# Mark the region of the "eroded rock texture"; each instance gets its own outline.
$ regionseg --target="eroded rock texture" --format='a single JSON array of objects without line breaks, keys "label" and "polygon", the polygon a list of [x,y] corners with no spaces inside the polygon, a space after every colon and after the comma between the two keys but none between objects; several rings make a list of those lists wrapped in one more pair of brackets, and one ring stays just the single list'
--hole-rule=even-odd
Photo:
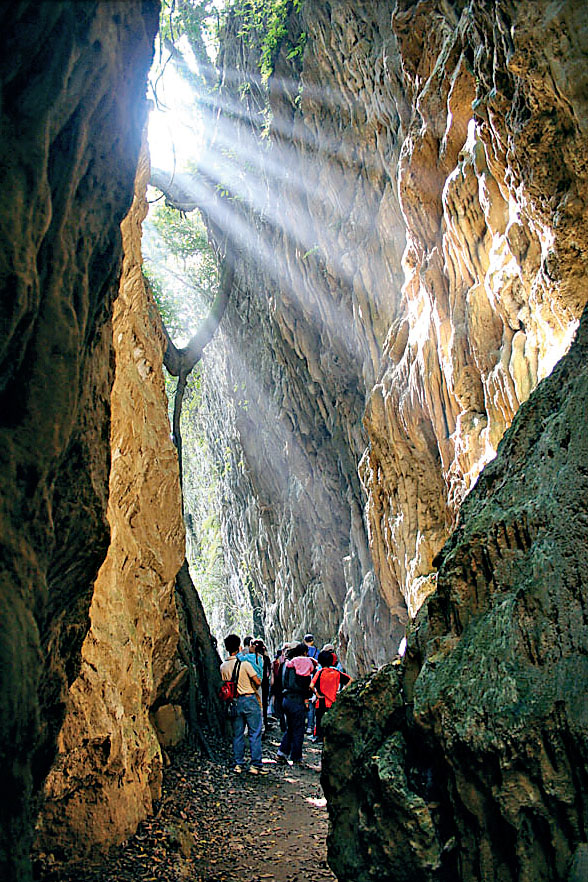
[{"label": "eroded rock texture", "polygon": [[581,242],[586,242],[586,164],[577,157],[586,153],[586,99],[577,85],[578,68],[586,48],[586,15],[581,3],[564,3],[556,10],[548,4],[497,4],[487,10],[470,3],[462,10],[426,2],[399,4],[391,19],[408,103],[397,169],[400,205],[407,232],[402,305],[384,347],[380,378],[369,397],[365,422],[372,443],[362,464],[376,564],[385,594],[399,585],[414,616],[426,588],[433,558],[457,514],[462,499],[493,452],[517,409],[565,350],[586,298],[586,261]]},{"label": "eroded rock texture", "polygon": [[385,880],[518,880],[581,880],[586,874],[588,808],[588,705],[586,701],[588,630],[586,603],[588,520],[588,445],[584,423],[588,401],[588,316],[586,312],[573,348],[518,412],[494,459],[485,469],[461,508],[460,524],[441,554],[437,591],[419,615],[410,637],[407,661],[386,666],[370,680],[349,686],[329,716],[323,774],[331,821],[330,861],[340,882],[362,882],[375,877]]},{"label": "eroded rock texture", "polygon": [[148,296],[142,275],[141,224],[148,210],[145,198],[150,166],[144,149],[138,171],[133,205],[122,225],[124,257],[119,293],[113,311],[115,375],[111,399],[110,445],[112,456],[107,514],[112,540],[96,581],[90,609],[91,628],[83,644],[81,671],[69,690],[67,714],[59,736],[59,755],[47,779],[37,846],[59,857],[83,854],[124,840],[150,811],[153,799],[160,796],[162,756],[154,722],[158,721],[168,743],[185,732],[185,720],[172,709],[174,684],[185,681],[187,670],[177,660],[178,618],[175,602],[175,580],[184,558],[184,536],[177,456],[171,438],[162,368],[165,342],[155,304]]},{"label": "eroded rock texture", "polygon": [[[256,69],[259,54],[249,33],[244,44],[238,21],[227,29],[219,117],[209,166],[236,200],[218,207],[214,221],[226,232],[237,263],[235,291],[225,322],[209,399],[222,482],[225,539],[233,581],[248,589],[258,625],[270,639],[315,631],[319,640],[339,638],[349,669],[362,672],[394,655],[405,624],[436,584],[433,560],[454,527],[460,506],[521,404],[568,348],[586,296],[586,11],[583,3],[390,3],[307,0],[299,17],[292,15],[269,85],[270,143],[258,136],[266,121]],[[303,55],[297,52],[301,32],[308,34]]]},{"label": "eroded rock texture", "polygon": [[[259,78],[255,45],[240,46],[238,20],[229,31],[224,54],[224,83],[221,104],[227,111],[218,124],[212,161],[219,178],[240,199],[219,208],[215,220],[227,231],[236,262],[235,293],[223,322],[215,359],[206,358],[214,372],[207,397],[217,433],[210,438],[221,466],[223,526],[233,580],[250,592],[256,625],[272,643],[313,630],[319,643],[342,635],[350,666],[366,669],[395,652],[403,632],[407,608],[399,592],[386,603],[374,577],[363,513],[365,498],[356,469],[367,442],[361,421],[368,383],[371,387],[379,354],[378,333],[383,340],[389,321],[388,306],[380,294],[369,302],[382,278],[378,273],[381,251],[373,228],[377,202],[387,183],[370,158],[362,173],[362,140],[355,144],[349,116],[337,94],[340,84],[328,72],[324,91],[319,78],[331,55],[330,28],[320,4],[308,5],[308,19],[328,29],[309,41],[303,64],[284,47],[270,85],[269,102],[273,116],[271,147],[267,150],[260,136],[264,107],[256,101]],[[386,276],[386,286],[395,272],[400,287],[400,243],[385,243],[387,268],[394,253],[398,260]],[[303,23],[291,18],[288,47],[299,44]],[[241,101],[244,80],[255,84]],[[224,164],[217,161],[222,149],[228,157]]]},{"label": "eroded rock texture", "polygon": [[109,3],[15,3],[0,8],[1,107],[0,176],[2,195],[0,247],[1,324],[0,383],[0,872],[3,879],[28,880],[34,797],[52,762],[68,689],[77,676],[94,580],[109,543],[106,513],[110,454],[108,440],[113,359],[110,311],[118,286],[121,251],[120,223],[129,208],[146,109],[144,97],[159,4],[132,0]]}]

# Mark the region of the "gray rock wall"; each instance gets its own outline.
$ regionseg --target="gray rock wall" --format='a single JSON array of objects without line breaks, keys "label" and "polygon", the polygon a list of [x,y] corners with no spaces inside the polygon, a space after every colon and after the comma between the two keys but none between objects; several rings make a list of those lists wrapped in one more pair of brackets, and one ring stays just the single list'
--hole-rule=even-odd
[{"label": "gray rock wall", "polygon": [[[369,300],[361,273],[370,275],[369,287],[376,285],[357,248],[374,248],[371,188],[356,165],[350,170],[353,132],[341,148],[340,169],[330,160],[329,146],[345,131],[349,116],[335,121],[340,109],[337,97],[312,109],[312,100],[321,98],[321,85],[305,84],[299,112],[300,62],[281,55],[268,91],[272,114],[272,147],[267,151],[260,136],[263,109],[253,97],[239,104],[239,85],[256,77],[256,55],[253,50],[244,70],[238,39],[227,39],[224,58],[226,87],[220,104],[242,107],[241,118],[221,119],[213,146],[215,162],[229,138],[236,158],[217,166],[217,174],[241,200],[218,210],[238,257],[236,290],[213,355],[206,356],[213,375],[209,400],[215,436],[210,439],[221,465],[223,523],[231,570],[249,586],[259,625],[272,643],[314,630],[318,641],[335,640],[348,649],[349,664],[366,669],[395,652],[405,627],[406,606],[399,592],[391,604],[382,599],[373,571],[363,510],[366,502],[356,468],[367,443],[361,421],[366,398],[366,377],[371,385],[389,315],[385,304],[379,317]],[[343,211],[331,207],[328,198],[349,199]],[[297,41],[302,24],[292,19],[290,40]],[[362,310],[373,317],[373,325],[361,323]],[[336,91],[337,84],[329,81],[324,94]],[[386,188],[381,171],[374,186]],[[310,15],[322,20],[321,10],[312,9]]]},{"label": "gray rock wall", "polygon": [[[461,504],[523,401],[568,348],[585,300],[586,115],[584,57],[586,26],[583,4],[500,4],[368,3],[304,3],[300,18],[293,14],[265,94],[258,75],[259,48],[229,27],[225,42],[221,112],[208,162],[233,197],[215,210],[237,260],[237,283],[214,357],[209,401],[222,484],[223,524],[231,574],[249,588],[258,623],[271,641],[313,630],[319,641],[335,638],[351,671],[364,672],[394,656],[406,623],[436,584],[435,558],[455,525]],[[304,53],[296,53],[301,30],[307,34]]]}]

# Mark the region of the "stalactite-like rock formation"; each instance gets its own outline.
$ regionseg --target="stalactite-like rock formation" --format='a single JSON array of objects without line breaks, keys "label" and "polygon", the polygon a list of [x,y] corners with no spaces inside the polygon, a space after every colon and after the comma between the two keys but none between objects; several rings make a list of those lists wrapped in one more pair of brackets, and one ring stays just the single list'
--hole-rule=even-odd
[{"label": "stalactite-like rock formation", "polygon": [[[119,294],[114,305],[113,324],[115,375],[111,400],[111,440],[112,460],[107,514],[112,540],[95,584],[90,613],[91,627],[82,647],[82,670],[70,688],[66,718],[59,737],[59,755],[47,780],[37,847],[58,857],[84,854],[126,839],[150,811],[153,799],[160,796],[162,761],[160,745],[149,711],[164,704],[170,712],[166,689],[185,680],[188,671],[175,660],[179,633],[174,591],[176,577],[184,558],[184,534],[177,457],[171,438],[162,368],[165,341],[154,302],[148,297],[142,274],[141,225],[147,211],[145,196],[149,175],[149,163],[144,149],[137,174],[134,202],[122,225],[124,257]],[[176,738],[186,725],[180,710]],[[167,734],[173,743],[174,731]]]},{"label": "stalactite-like rock formation", "polygon": [[78,674],[81,649],[87,630],[92,587],[108,545],[107,500],[110,453],[108,444],[110,397],[113,370],[111,308],[118,286],[121,252],[120,224],[130,205],[146,108],[144,95],[158,13],[158,3],[131,0],[111,3],[5,3],[0,10],[1,103],[0,176],[2,196],[0,250],[0,537],[0,876],[5,880],[27,880],[30,874],[29,853],[34,818],[33,801],[53,760],[68,689]]},{"label": "stalactite-like rock formation", "polygon": [[563,4],[556,15],[548,4],[496,6],[489,12],[472,3],[459,14],[434,2],[399,3],[391,22],[401,62],[406,103],[404,136],[396,168],[400,206],[407,231],[402,304],[384,346],[379,381],[369,395],[365,424],[371,441],[362,466],[376,567],[386,596],[400,586],[412,616],[418,610],[436,554],[459,510],[459,504],[496,448],[517,409],[566,349],[586,298],[586,261],[582,253],[588,232],[584,212],[587,188],[586,169],[576,161],[586,147],[586,100],[573,81],[583,46],[573,38],[562,56],[562,35],[582,34],[583,14],[578,3]]},{"label": "stalactite-like rock formation", "polygon": [[[586,15],[582,3],[491,4],[314,2],[307,0],[299,17],[292,14],[269,87],[270,144],[259,137],[263,119],[255,85],[259,52],[237,23],[227,30],[216,151],[237,158],[219,165],[219,179],[238,198],[224,218],[236,256],[236,282],[208,402],[221,432],[212,438],[222,470],[225,538],[233,577],[249,589],[259,625],[270,638],[313,630],[321,640],[338,637],[351,671],[364,671],[393,657],[405,624],[436,584],[435,558],[454,527],[461,504],[522,403],[568,348],[586,299]],[[307,34],[304,53],[297,52],[301,31]]]}]

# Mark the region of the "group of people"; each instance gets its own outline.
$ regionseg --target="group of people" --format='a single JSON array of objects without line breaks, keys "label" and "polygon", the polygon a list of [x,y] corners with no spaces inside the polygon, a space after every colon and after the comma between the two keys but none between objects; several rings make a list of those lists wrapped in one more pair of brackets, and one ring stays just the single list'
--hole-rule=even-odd
[{"label": "group of people", "polygon": [[233,721],[234,772],[241,773],[245,767],[245,731],[247,727],[251,757],[250,773],[257,775],[268,774],[262,763],[262,732],[267,726],[270,712],[279,719],[283,735],[276,756],[276,763],[301,765],[305,730],[316,743],[323,740],[322,721],[324,714],[336,699],[338,692],[352,680],[343,670],[338,660],[333,644],[326,644],[320,652],[314,644],[313,634],[306,634],[303,641],[286,643],[281,647],[272,663],[263,641],[245,637],[242,647],[240,637],[231,633],[224,642],[229,657],[221,666],[221,675],[224,681],[235,679],[237,688],[236,715]]}]

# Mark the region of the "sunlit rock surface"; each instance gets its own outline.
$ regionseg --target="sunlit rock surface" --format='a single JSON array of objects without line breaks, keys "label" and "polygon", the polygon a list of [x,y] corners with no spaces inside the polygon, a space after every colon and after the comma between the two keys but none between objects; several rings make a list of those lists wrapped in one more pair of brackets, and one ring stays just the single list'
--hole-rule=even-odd
[{"label": "sunlit rock surface", "polygon": [[0,111],[0,177],[2,196],[0,237],[0,693],[0,878],[22,882],[30,877],[29,853],[33,822],[32,801],[52,762],[68,689],[77,676],[81,646],[87,632],[92,586],[109,544],[106,511],[108,490],[110,389],[113,371],[111,305],[117,291],[121,254],[120,224],[131,204],[141,134],[145,121],[145,86],[157,21],[157,3],[132,1],[110,3],[4,3],[0,9],[2,101]]},{"label": "sunlit rock surface", "polygon": [[586,166],[576,160],[586,150],[586,95],[577,88],[578,65],[586,45],[586,15],[580,3],[516,5],[512,14],[500,3],[488,13],[471,3],[460,15],[435,2],[399,5],[392,18],[394,49],[399,53],[405,102],[401,147],[389,171],[398,183],[399,202],[406,229],[406,248],[402,260],[404,276],[399,312],[385,343],[378,381],[369,396],[365,422],[371,444],[362,463],[375,565],[386,597],[399,585],[413,616],[429,589],[432,560],[455,521],[461,503],[523,401],[567,349],[586,296],[585,218]]},{"label": "sunlit rock surface", "polygon": [[[160,795],[162,760],[158,738],[149,716],[150,709],[165,700],[165,689],[182,673],[177,663],[178,623],[174,594],[175,578],[184,558],[184,537],[177,457],[171,438],[162,368],[165,343],[154,302],[148,297],[142,277],[141,224],[148,210],[145,198],[150,166],[144,149],[137,175],[134,202],[122,225],[124,257],[120,288],[113,315],[115,375],[112,391],[110,440],[112,457],[107,515],[112,540],[95,584],[90,613],[91,627],[82,647],[82,670],[70,689],[65,721],[59,737],[59,756],[47,780],[37,845],[40,850],[61,856],[77,855],[124,840],[151,810],[152,800]],[[174,741],[168,722],[163,740]],[[180,714],[176,734],[184,731]]]},{"label": "sunlit rock surface", "polygon": [[[229,232],[237,259],[236,287],[213,362],[215,372],[208,400],[215,422],[214,447],[222,479],[223,523],[231,573],[249,590],[258,625],[272,641],[313,630],[319,640],[337,639],[351,671],[364,671],[393,657],[406,622],[436,585],[434,558],[453,529],[462,502],[520,406],[567,349],[586,298],[586,14],[582,3],[482,4],[309,2],[290,20],[288,36],[270,82],[270,146],[258,135],[266,120],[254,89],[257,55],[229,28],[224,51],[224,75],[213,157],[221,182],[239,199],[218,209],[217,221]],[[303,56],[290,51],[302,30],[308,34]]]},{"label": "sunlit rock surface", "polygon": [[588,312],[571,349],[518,412],[497,453],[462,506],[460,524],[441,554],[437,592],[420,612],[411,633],[406,661],[383,667],[371,680],[351,684],[328,717],[322,775],[331,819],[329,860],[340,882],[365,882],[372,879],[436,882],[455,879],[524,882],[586,879],[588,801],[588,701],[588,616],[584,599],[588,574],[588,440],[584,426],[588,401]]}]

